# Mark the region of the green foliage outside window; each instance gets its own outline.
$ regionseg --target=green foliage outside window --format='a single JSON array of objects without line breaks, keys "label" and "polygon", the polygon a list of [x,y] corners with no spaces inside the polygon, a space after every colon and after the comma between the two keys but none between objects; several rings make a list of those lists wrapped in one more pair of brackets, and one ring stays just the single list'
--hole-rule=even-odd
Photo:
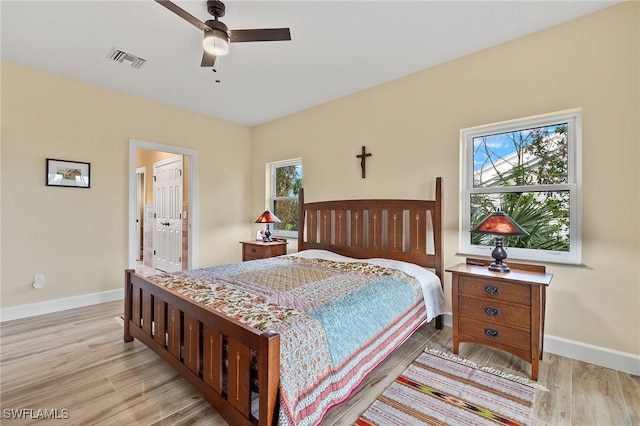
[{"label": "green foliage outside window", "polygon": [[[473,138],[474,180],[473,184],[474,190],[471,194],[470,224],[474,226],[496,209],[502,210],[529,232],[529,236],[511,237],[504,237],[505,246],[544,250],[563,251],[570,251],[570,194],[568,190],[554,189],[554,185],[568,183],[568,169],[567,128],[566,124],[558,124],[549,126]],[[473,233],[470,240],[473,245],[493,245],[493,236]],[[514,187],[515,191],[504,191],[504,187]]]},{"label": "green foliage outside window", "polygon": [[284,231],[298,231],[298,218],[299,206],[298,197],[300,189],[302,186],[302,165],[288,165],[275,168],[275,191],[273,203],[273,212],[282,222],[274,224],[274,229]]}]

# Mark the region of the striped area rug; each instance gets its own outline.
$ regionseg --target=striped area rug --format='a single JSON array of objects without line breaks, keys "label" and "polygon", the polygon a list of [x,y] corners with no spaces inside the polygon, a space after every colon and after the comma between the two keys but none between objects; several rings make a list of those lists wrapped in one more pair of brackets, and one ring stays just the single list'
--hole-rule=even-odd
[{"label": "striped area rug", "polygon": [[435,350],[426,350],[399,376],[367,410],[355,424],[359,426],[378,425],[382,426],[393,425],[526,425],[530,423],[536,384],[524,377],[509,375],[485,368],[480,368],[473,362]]}]

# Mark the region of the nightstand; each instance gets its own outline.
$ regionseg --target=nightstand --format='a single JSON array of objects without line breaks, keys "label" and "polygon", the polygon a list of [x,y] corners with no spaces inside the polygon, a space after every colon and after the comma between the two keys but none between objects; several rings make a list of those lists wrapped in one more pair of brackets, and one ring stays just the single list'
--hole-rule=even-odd
[{"label": "nightstand", "polygon": [[247,241],[241,242],[242,246],[242,260],[245,261],[268,258],[286,254],[287,250],[287,240],[274,240],[273,242],[253,241]]},{"label": "nightstand", "polygon": [[489,271],[487,267],[491,261],[476,259],[467,259],[467,263],[462,263],[445,270],[452,273],[452,301],[453,347],[454,354],[458,354],[460,342],[471,342],[490,346],[515,355],[531,363],[531,378],[537,381],[539,361],[542,357],[543,348],[546,289],[552,278],[552,274],[546,272],[545,266],[529,265],[509,262],[510,272],[503,273]]}]

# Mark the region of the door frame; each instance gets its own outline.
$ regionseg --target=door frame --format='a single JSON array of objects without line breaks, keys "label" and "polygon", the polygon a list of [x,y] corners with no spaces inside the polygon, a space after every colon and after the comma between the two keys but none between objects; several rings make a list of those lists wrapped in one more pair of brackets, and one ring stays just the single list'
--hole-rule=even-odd
[{"label": "door frame", "polygon": [[198,224],[198,178],[198,151],[186,148],[133,139],[129,139],[129,165],[128,169],[129,179],[129,194],[128,257],[128,268],[135,268],[136,262],[136,238],[135,231],[137,188],[136,159],[136,152],[138,148],[153,151],[160,151],[189,157],[188,190],[188,211],[187,216],[189,224],[188,229],[188,269],[194,269],[197,265],[196,259],[198,258],[197,248]]},{"label": "door frame", "polygon": [[[136,168],[136,185],[137,189],[136,194],[136,200],[135,202],[137,207],[136,212],[136,219],[135,221],[137,229],[135,231],[136,246],[140,248],[136,252],[136,261],[143,261],[144,257],[143,238],[141,234],[144,232],[144,215],[146,203],[146,166]],[[142,255],[140,259],[138,259],[138,254]]]}]

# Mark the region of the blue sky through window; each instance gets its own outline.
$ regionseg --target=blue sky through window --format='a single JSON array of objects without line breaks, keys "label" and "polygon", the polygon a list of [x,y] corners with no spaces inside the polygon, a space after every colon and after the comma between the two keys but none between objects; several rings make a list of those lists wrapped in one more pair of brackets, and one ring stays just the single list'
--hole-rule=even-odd
[{"label": "blue sky through window", "polygon": [[[519,144],[521,149],[532,143],[532,129],[525,129],[510,132],[474,137],[473,142],[474,151],[473,156],[474,170],[480,169],[491,163],[515,153]],[[539,128],[542,134],[552,135],[560,124],[555,124]],[[481,146],[486,144],[486,148]]]}]

